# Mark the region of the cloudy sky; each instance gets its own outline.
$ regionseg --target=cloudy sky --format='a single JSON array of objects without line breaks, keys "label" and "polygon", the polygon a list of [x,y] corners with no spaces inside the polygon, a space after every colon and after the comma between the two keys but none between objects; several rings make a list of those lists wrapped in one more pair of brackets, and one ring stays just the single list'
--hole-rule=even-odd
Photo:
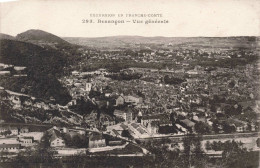
[{"label": "cloudy sky", "polygon": [[[11,35],[15,35],[30,29],[39,29],[64,37],[96,37],[120,35],[160,36],[176,37],[215,36],[260,36],[260,5],[259,0],[177,0],[159,0],[155,1],[149,0],[80,0],[63,0],[62,2],[59,0],[19,0],[21,1],[2,2],[0,8],[0,32]],[[94,23],[90,24],[82,23],[82,19],[97,19],[95,18],[90,18],[90,14],[161,14],[164,16],[159,20],[168,20],[169,24],[139,24],[129,23],[114,25],[116,24],[106,24]],[[107,19],[111,20],[126,19],[126,18],[112,17],[114,18],[100,18],[104,20]],[[142,20],[155,19],[157,18],[141,18]],[[127,19],[132,21],[131,17]]]}]

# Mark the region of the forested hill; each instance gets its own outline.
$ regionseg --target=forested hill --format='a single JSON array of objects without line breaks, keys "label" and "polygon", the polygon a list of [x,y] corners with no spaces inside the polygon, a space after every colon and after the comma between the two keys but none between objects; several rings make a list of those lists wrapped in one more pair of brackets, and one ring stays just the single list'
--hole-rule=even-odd
[{"label": "forested hill", "polygon": [[41,30],[31,29],[19,34],[14,38],[18,41],[22,41],[28,43],[34,44],[41,47],[51,51],[52,52],[54,50],[58,51],[64,55],[67,55],[65,56],[70,64],[77,64],[78,62],[79,57],[81,53],[80,53],[79,49],[81,46],[74,44],[72,44],[55,35]]},{"label": "forested hill", "polygon": [[19,41],[3,39],[0,39],[1,41],[0,46],[1,44],[0,51],[0,62],[3,63],[10,64],[18,66],[25,66],[31,68],[35,70],[40,70],[45,73],[50,73],[54,74],[62,72],[62,68],[67,64],[66,56],[64,55],[58,51],[53,49],[49,49],[47,50],[39,46],[29,43]]},{"label": "forested hill", "polygon": [[67,66],[68,60],[67,56],[63,53],[58,50],[48,48],[48,49],[30,43],[14,40],[0,39],[0,63],[10,64],[17,66],[27,66],[27,77],[17,78],[11,76],[5,77],[2,76],[0,82],[0,86],[4,87],[11,90],[19,92],[23,89],[25,93],[37,97],[45,99],[50,99],[51,96],[56,99],[57,103],[65,104],[71,99],[66,89],[62,87],[60,82],[56,79],[64,73],[63,68]]}]

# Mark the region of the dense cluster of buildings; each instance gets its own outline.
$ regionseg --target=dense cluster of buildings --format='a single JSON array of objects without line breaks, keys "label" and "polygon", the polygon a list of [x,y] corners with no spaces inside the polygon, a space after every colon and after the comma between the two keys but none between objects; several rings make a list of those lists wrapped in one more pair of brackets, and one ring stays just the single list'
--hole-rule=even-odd
[{"label": "dense cluster of buildings", "polygon": [[[259,84],[257,80],[258,76],[257,64],[238,65],[233,67],[223,66],[214,66],[213,64],[203,65],[197,64],[200,62],[207,62],[216,63],[224,60],[228,61],[232,59],[242,59],[256,55],[252,50],[219,49],[200,49],[184,48],[174,49],[171,45],[167,45],[166,49],[155,49],[147,48],[143,50],[123,51],[125,50],[106,51],[102,51],[97,54],[93,53],[89,55],[85,63],[91,64],[98,60],[131,60],[137,62],[152,63],[172,63],[162,68],[138,68],[132,67],[124,69],[117,73],[109,71],[103,68],[95,71],[85,72],[80,72],[74,71],[71,76],[64,79],[65,83],[73,91],[72,96],[76,98],[82,96],[99,104],[106,104],[107,107],[112,106],[113,108],[109,114],[111,116],[110,121],[106,126],[111,126],[123,122],[131,123],[135,123],[144,129],[147,134],[153,136],[157,134],[183,134],[192,131],[196,133],[212,134],[217,133],[244,132],[259,130],[255,114],[259,113],[257,98],[259,98],[258,88]],[[130,80],[109,78],[117,74],[130,75],[137,74],[142,77]],[[162,121],[166,122],[167,129],[162,129]],[[165,115],[168,121],[160,119],[160,115]],[[207,129],[199,130],[201,126]],[[147,118],[153,118],[151,121]]]},{"label": "dense cluster of buildings", "polygon": [[[44,137],[50,147],[58,149],[73,148],[78,145],[73,143],[73,138],[77,137],[82,144],[82,148],[104,148],[117,144],[122,146],[122,138],[126,140],[173,136],[181,136],[189,133],[202,134],[211,134],[251,132],[259,131],[260,106],[259,99],[259,75],[258,64],[250,64],[231,66],[215,66],[213,63],[235,59],[244,59],[255,55],[254,51],[226,50],[210,50],[185,48],[179,49],[170,49],[172,45],[168,44],[168,49],[155,49],[147,48],[143,50],[129,51],[122,50],[112,51],[101,51],[97,53],[88,53],[86,60],[79,63],[80,70],[73,70],[70,75],[62,77],[60,81],[69,92],[72,99],[66,106],[55,104],[55,100],[41,100],[22,93],[13,92],[0,87],[1,103],[9,102],[14,110],[24,110],[41,109],[47,112],[43,114],[52,123],[57,120],[68,125],[79,125],[85,128],[54,127],[38,132],[30,131],[29,127],[17,126],[0,126],[0,151],[16,152],[24,148],[31,147],[41,143]],[[117,72],[102,68],[91,71],[81,71],[85,65],[91,65],[102,60],[121,60],[137,63],[145,67],[126,67]],[[0,75],[5,77],[9,75],[26,76],[26,67],[19,67],[10,65],[0,64]],[[104,134],[113,136],[121,139],[111,140]],[[52,110],[59,111],[55,115]],[[47,120],[42,122],[47,123]]]}]

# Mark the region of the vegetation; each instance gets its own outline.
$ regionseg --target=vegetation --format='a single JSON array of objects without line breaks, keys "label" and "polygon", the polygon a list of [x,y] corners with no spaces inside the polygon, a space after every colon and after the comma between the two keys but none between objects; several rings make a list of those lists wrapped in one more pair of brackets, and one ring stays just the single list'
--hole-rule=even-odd
[{"label": "vegetation", "polygon": [[136,146],[131,144],[127,144],[123,149],[115,149],[110,151],[98,152],[94,154],[100,155],[115,154],[119,154],[117,155],[122,154],[135,154],[142,153],[142,149],[140,149],[140,148]]},{"label": "vegetation", "polygon": [[129,80],[140,79],[142,75],[140,74],[135,73],[133,74],[120,73],[118,74],[109,75],[105,76],[108,77],[114,80]]},{"label": "vegetation", "polygon": [[159,63],[151,62],[147,63],[143,62],[136,62],[132,60],[114,60],[112,61],[108,59],[103,59],[105,60],[92,60],[92,62],[82,67],[82,71],[93,71],[102,68],[104,68],[111,72],[120,72],[120,70],[133,67],[138,68],[148,68],[159,69],[163,69],[167,66],[170,67],[176,64],[173,62]]},{"label": "vegetation", "polygon": [[205,124],[207,123],[201,122],[197,122],[194,127],[196,132],[200,134],[205,134],[210,133],[210,129],[209,125]]},{"label": "vegetation", "polygon": [[68,134],[64,134],[66,135],[63,135],[63,137],[65,141],[66,146],[69,147],[83,148],[87,148],[88,146],[88,138],[87,136],[79,135],[80,134],[72,135],[72,136]]},{"label": "vegetation", "polygon": [[0,131],[0,135],[4,135],[5,136],[10,135],[12,132],[9,130],[1,132]]},{"label": "vegetation", "polygon": [[128,130],[123,130],[121,134],[122,136],[123,137],[132,138],[132,137]]},{"label": "vegetation", "polygon": [[[13,123],[26,123],[24,122],[31,123],[35,123],[40,124],[44,121],[47,121],[55,117],[62,117],[62,112],[56,109],[46,110],[40,108],[28,109],[22,109],[24,110],[17,109],[13,109],[8,103],[0,101],[0,118],[4,120],[6,122]],[[66,122],[62,123],[54,123],[57,121],[53,121],[52,125],[53,124],[66,125]],[[31,118],[31,120],[28,119]]]},{"label": "vegetation", "polygon": [[17,66],[23,66],[27,67],[27,77],[16,78],[14,77],[1,77],[0,84],[4,88],[19,92],[21,92],[21,89],[24,88],[24,92],[36,97],[46,99],[55,98],[56,102],[65,105],[71,98],[67,91],[60,83],[57,78],[63,74],[63,67],[67,65],[67,60],[66,56],[57,50],[51,49],[45,49],[41,47],[32,44],[19,41],[2,39],[0,42],[0,62]]},{"label": "vegetation", "polygon": [[249,56],[245,58],[246,57],[240,58],[231,58],[233,59],[228,58],[224,59],[220,59],[217,61],[214,60],[216,59],[204,60],[199,60],[199,59],[195,62],[193,63],[196,65],[206,66],[219,67],[236,67],[236,66],[249,64],[258,60],[258,56],[256,55],[251,55],[253,56]]},{"label": "vegetation", "polygon": [[201,142],[202,138],[200,136],[196,136],[192,134],[190,135],[189,135],[183,139],[183,144],[184,148],[183,155],[186,159],[185,158],[184,163],[185,167],[199,167],[197,168],[204,167],[207,163],[207,159],[205,155],[205,154],[201,148]]},{"label": "vegetation", "polygon": [[230,168],[237,167],[235,168],[254,167],[258,167],[259,165],[259,160],[258,162],[259,156],[259,152],[249,152],[245,149],[247,148],[243,148],[243,144],[240,142],[236,142],[233,140],[234,141],[219,142],[207,143],[206,146],[207,149],[212,150],[223,151],[222,158],[217,160],[215,160],[214,164],[219,166],[220,167],[225,167]]},{"label": "vegetation", "polygon": [[[73,105],[69,107],[72,110],[76,112],[81,115],[83,115],[90,114],[93,110],[97,110],[97,106],[90,101],[88,99],[87,101],[82,97],[76,100],[77,101],[76,105]],[[93,93],[92,91],[91,93]],[[90,95],[89,97],[91,97]]]},{"label": "vegetation", "polygon": [[184,80],[179,78],[173,77],[169,77],[167,74],[164,78],[165,85],[166,84],[170,84],[174,85],[179,84],[183,82],[184,82]]},{"label": "vegetation", "polygon": [[18,122],[22,122],[25,120],[13,117],[13,114],[17,113],[15,112],[17,111],[11,108],[11,107],[6,104],[8,103],[2,102],[0,100],[0,118],[7,122],[14,122],[14,123]]}]

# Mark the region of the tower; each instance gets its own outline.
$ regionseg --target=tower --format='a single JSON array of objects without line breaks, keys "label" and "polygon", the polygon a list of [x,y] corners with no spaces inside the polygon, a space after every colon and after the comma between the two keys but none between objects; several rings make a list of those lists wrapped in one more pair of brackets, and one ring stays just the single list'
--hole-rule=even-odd
[{"label": "tower", "polygon": [[86,91],[89,92],[91,91],[92,85],[91,83],[86,83]]}]

